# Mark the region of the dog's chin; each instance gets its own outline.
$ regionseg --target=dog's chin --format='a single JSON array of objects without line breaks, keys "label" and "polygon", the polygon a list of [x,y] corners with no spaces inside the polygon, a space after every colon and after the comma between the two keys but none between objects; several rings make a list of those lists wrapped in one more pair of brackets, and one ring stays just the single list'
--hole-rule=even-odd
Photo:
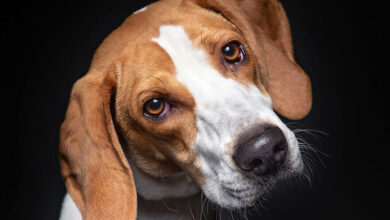
[{"label": "dog's chin", "polygon": [[230,210],[234,210],[245,209],[253,207],[260,200],[264,198],[266,194],[270,192],[276,182],[275,178],[270,178],[270,179],[261,184],[257,184],[253,186],[246,189],[239,190],[226,188],[223,191],[225,198],[223,203],[219,204],[222,207]]},{"label": "dog's chin", "polygon": [[283,169],[275,174],[259,178],[254,178],[242,177],[242,179],[239,178],[233,182],[229,184],[224,183],[221,181],[218,183],[213,183],[212,187],[204,186],[202,190],[208,199],[219,206],[226,209],[232,210],[236,210],[245,209],[253,207],[260,201],[264,199],[272,190],[275,185],[278,181],[289,177],[294,173]]}]

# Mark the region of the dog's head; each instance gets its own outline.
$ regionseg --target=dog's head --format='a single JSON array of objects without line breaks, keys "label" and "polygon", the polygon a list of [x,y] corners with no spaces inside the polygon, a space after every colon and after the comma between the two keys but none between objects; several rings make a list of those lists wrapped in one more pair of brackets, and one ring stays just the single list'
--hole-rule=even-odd
[{"label": "dog's head", "polygon": [[311,81],[294,60],[288,21],[278,0],[165,0],[148,6],[132,15],[102,43],[95,55],[88,73],[74,85],[66,117],[61,129],[60,156],[62,171],[69,192],[85,218],[108,216],[116,218],[135,216],[136,194],[131,169],[125,155],[129,155],[132,164],[144,173],[156,177],[168,177],[184,171],[191,179],[197,183],[208,198],[221,206],[233,209],[252,205],[281,176],[302,171],[302,163],[297,141],[293,133],[283,124],[274,111],[290,119],[300,119],[309,112],[311,105]]}]

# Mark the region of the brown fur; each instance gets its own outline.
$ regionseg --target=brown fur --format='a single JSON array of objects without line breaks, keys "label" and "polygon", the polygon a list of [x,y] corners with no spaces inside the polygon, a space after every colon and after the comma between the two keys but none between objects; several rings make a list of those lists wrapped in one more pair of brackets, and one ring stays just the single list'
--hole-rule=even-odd
[{"label": "brown fur", "polygon": [[[61,170],[68,191],[85,219],[136,219],[137,197],[131,170],[125,155],[130,155],[130,159],[144,172],[157,177],[168,176],[184,170],[195,182],[201,185],[203,181],[197,162],[197,157],[191,152],[196,136],[194,110],[196,103],[187,89],[175,79],[175,68],[168,54],[150,39],[158,36],[158,27],[164,24],[182,25],[195,45],[209,52],[209,61],[226,77],[232,77],[243,84],[254,84],[271,96],[275,110],[289,119],[300,119],[307,114],[311,105],[311,91],[310,80],[294,61],[288,22],[280,3],[276,0],[241,1],[227,0],[166,0],[150,5],[144,12],[130,16],[122,25],[106,38],[95,54],[88,73],[74,85],[64,123],[61,128],[60,139],[60,156]],[[231,76],[221,63],[220,48],[232,38],[241,40],[249,56],[247,62],[237,70],[240,74]],[[145,101],[155,97],[163,97],[174,103],[175,107],[169,115],[169,120],[155,121],[145,118],[142,112],[142,106]],[[124,139],[124,147],[119,143],[118,132]],[[206,10],[204,8],[221,12],[221,14]]]}]

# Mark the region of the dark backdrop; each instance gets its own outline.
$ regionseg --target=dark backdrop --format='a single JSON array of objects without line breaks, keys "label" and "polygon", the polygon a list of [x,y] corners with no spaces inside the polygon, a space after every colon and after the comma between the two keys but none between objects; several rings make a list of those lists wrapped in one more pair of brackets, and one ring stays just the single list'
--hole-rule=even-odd
[{"label": "dark backdrop", "polygon": [[[259,211],[262,219],[368,219],[382,219],[387,211],[384,201],[387,184],[387,149],[390,145],[385,141],[388,107],[384,106],[389,99],[386,93],[387,56],[384,29],[389,28],[384,19],[385,7],[379,3],[372,4],[367,1],[345,1],[282,0],[291,24],[297,61],[311,77],[313,88],[313,108],[309,116],[295,124],[290,125],[296,128],[315,129],[327,134],[311,131],[316,136],[301,134],[321,152],[319,158],[312,157],[316,166],[312,183],[292,186],[282,186]],[[1,8],[1,35],[3,63],[1,70],[2,108],[10,112],[3,115],[4,127],[2,146],[2,164],[3,172],[1,184],[1,207],[5,209],[5,219],[57,219],[65,189],[59,173],[58,154],[58,130],[64,116],[72,84],[86,73],[94,51],[106,36],[132,12],[146,5],[149,1],[118,0],[114,1],[80,1],[68,0],[49,3],[33,1],[15,3],[11,6]]]}]

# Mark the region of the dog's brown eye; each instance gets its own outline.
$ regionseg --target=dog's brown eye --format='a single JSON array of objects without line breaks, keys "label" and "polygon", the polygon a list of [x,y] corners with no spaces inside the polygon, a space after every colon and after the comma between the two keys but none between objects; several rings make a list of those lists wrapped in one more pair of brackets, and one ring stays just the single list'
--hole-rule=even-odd
[{"label": "dog's brown eye", "polygon": [[239,42],[235,41],[231,41],[233,42],[230,42],[223,47],[222,46],[222,51],[225,61],[230,64],[235,64],[243,62],[245,58],[245,53],[242,46]]},{"label": "dog's brown eye", "polygon": [[144,104],[144,108],[143,110],[145,114],[151,117],[156,117],[158,118],[163,116],[169,111],[169,107],[170,107],[169,103],[162,99],[161,99],[154,98],[149,100]]}]

